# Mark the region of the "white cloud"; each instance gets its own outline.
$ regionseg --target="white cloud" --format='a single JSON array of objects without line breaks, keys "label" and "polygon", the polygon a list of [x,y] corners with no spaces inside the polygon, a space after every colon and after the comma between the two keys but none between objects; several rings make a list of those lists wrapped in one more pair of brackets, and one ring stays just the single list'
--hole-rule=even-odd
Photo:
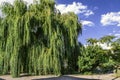
[{"label": "white cloud", "polygon": [[101,22],[103,26],[113,25],[120,26],[120,12],[109,12],[111,13],[103,14],[101,17]]},{"label": "white cloud", "polygon": [[[98,42],[96,45],[100,46],[102,49],[108,50],[112,48],[111,44],[107,45],[106,43],[102,43]],[[86,47],[89,45],[84,45]]]},{"label": "white cloud", "polygon": [[83,26],[94,26],[94,23],[91,21],[82,20],[81,22]]},{"label": "white cloud", "polygon": [[116,36],[120,36],[120,34],[118,33],[116,34],[114,35]]},{"label": "white cloud", "polygon": [[107,43],[102,44],[102,43],[97,44],[100,45],[103,49],[107,49],[107,50],[112,48],[112,46],[110,45],[105,44]]},{"label": "white cloud", "polygon": [[90,10],[85,10],[85,11],[84,15],[87,16],[95,14]]},{"label": "white cloud", "polygon": [[74,2],[71,4],[59,4],[55,6],[57,10],[58,9],[61,13],[61,14],[70,12],[74,12],[76,14],[83,14],[85,16],[93,15],[95,13],[93,11],[88,9],[86,5],[81,4],[83,3],[78,2]]}]

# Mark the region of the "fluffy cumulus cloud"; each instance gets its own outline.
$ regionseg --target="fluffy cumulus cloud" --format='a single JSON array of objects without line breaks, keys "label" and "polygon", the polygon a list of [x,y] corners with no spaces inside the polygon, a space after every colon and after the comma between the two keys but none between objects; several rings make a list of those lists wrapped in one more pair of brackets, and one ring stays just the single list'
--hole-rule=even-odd
[{"label": "fluffy cumulus cloud", "polygon": [[94,23],[91,21],[82,20],[81,22],[83,26],[94,26]]},{"label": "fluffy cumulus cloud", "polygon": [[[98,42],[96,45],[100,46],[102,49],[108,50],[112,48],[111,44],[109,45],[105,44],[107,43],[102,43]],[[86,47],[89,45],[84,45]]]},{"label": "fluffy cumulus cloud", "polygon": [[120,37],[120,33],[116,33],[115,36]]},{"label": "fluffy cumulus cloud", "polygon": [[97,44],[99,45],[104,49],[111,49],[112,48],[111,45],[107,45],[106,43],[102,44],[102,43]]},{"label": "fluffy cumulus cloud", "polygon": [[109,12],[111,13],[103,14],[101,17],[101,22],[103,26],[113,25],[120,26],[120,12]]},{"label": "fluffy cumulus cloud", "polygon": [[89,10],[87,6],[82,4],[83,3],[78,2],[74,2],[71,4],[59,4],[55,6],[63,15],[63,13],[74,12],[76,14],[83,14],[85,16],[93,15],[95,13],[91,10]]}]

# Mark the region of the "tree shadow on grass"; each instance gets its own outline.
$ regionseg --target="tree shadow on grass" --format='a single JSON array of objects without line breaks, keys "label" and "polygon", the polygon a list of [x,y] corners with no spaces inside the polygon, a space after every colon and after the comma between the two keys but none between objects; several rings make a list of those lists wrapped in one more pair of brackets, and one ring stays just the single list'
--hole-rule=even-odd
[{"label": "tree shadow on grass", "polygon": [[56,77],[46,78],[34,79],[31,80],[101,80],[99,79],[95,79],[83,78],[74,77],[68,76],[59,76],[61,77]]}]

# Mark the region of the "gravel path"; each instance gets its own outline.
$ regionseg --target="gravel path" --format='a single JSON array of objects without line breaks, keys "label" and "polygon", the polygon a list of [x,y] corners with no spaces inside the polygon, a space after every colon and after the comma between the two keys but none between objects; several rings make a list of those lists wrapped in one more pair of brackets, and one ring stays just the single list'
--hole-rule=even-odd
[{"label": "gravel path", "polygon": [[112,75],[114,74],[105,74],[101,75],[68,75],[60,76],[58,77],[53,75],[43,76],[22,76],[18,78],[13,78],[9,75],[6,75],[0,76],[0,80],[120,80],[120,78],[116,78]]}]

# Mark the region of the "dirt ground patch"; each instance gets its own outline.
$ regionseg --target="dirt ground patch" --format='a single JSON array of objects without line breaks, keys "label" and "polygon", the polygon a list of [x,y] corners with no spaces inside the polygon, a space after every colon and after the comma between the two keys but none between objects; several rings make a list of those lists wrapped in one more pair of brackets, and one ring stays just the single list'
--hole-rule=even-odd
[{"label": "dirt ground patch", "polygon": [[115,74],[102,74],[100,75],[69,75],[57,76],[53,75],[41,76],[22,76],[18,78],[13,78],[9,75],[6,75],[0,76],[0,80],[120,80],[120,78],[117,78],[113,75]]}]

